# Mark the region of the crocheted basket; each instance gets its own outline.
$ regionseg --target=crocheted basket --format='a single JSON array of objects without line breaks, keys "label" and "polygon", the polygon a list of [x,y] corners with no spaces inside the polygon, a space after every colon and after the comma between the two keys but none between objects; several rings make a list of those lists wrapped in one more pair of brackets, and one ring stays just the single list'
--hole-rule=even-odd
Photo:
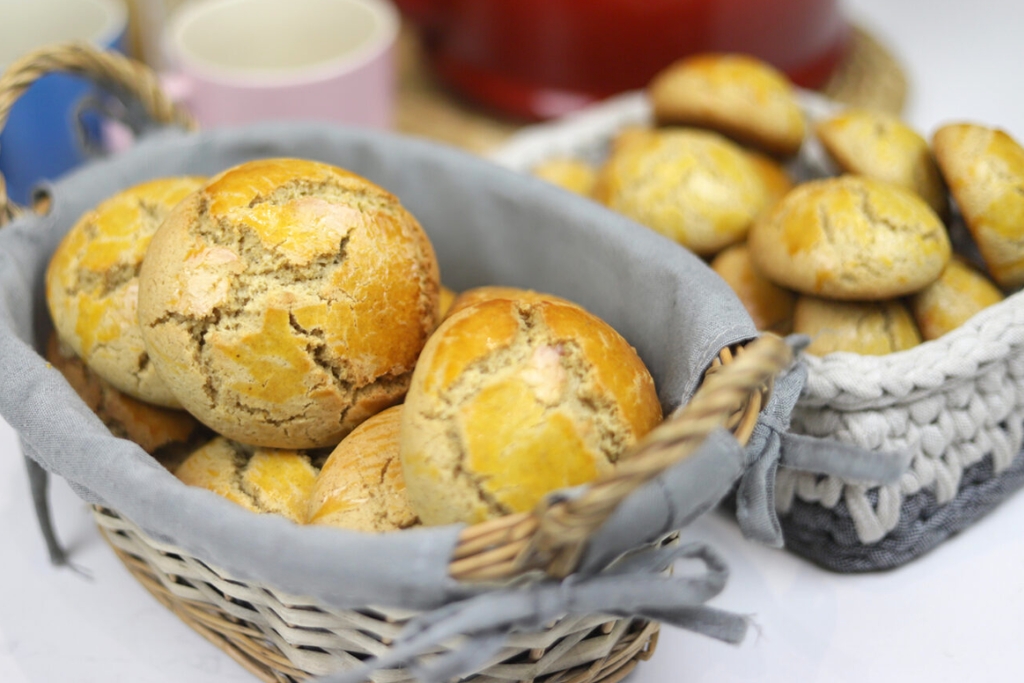
[{"label": "crocheted basket", "polygon": [[[912,463],[899,479],[888,484],[779,467],[773,493],[787,548],[833,571],[856,572],[896,567],[920,555],[968,526],[1024,484],[1024,428],[1024,294],[1016,293],[939,339],[902,352],[877,357],[838,352],[823,358],[801,355],[808,377],[791,417],[791,432],[837,440],[877,452],[908,453]],[[598,163],[605,157],[611,138],[622,126],[651,123],[650,105],[642,93],[630,93],[558,122],[536,126],[518,135],[492,156],[499,163],[524,173],[544,159],[569,156]],[[787,168],[798,179],[827,174],[830,166],[817,140],[807,139],[798,159]],[[807,117],[812,121],[835,112],[840,106],[814,93],[798,93]],[[977,262],[977,252],[956,215],[949,226],[955,249]]]},{"label": "crocheted basket", "polygon": [[[0,177],[0,225],[15,220],[0,231],[0,370],[3,416],[18,429],[52,558],[65,559],[50,530],[45,502],[46,470],[62,475],[93,508],[104,537],[135,578],[174,613],[264,681],[292,682],[329,673],[331,682],[441,680],[574,682],[619,681],[655,650],[660,619],[734,643],[742,637],[746,620],[703,605],[724,587],[727,569],[709,547],[678,542],[678,530],[723,498],[748,464],[742,446],[757,429],[777,376],[792,363],[790,348],[774,336],[712,348],[695,378],[689,401],[671,414],[610,475],[586,487],[552,495],[534,510],[463,528],[433,528],[378,535],[297,527],[271,515],[253,515],[205,491],[184,487],[134,445],[111,436],[58,375],[35,353],[45,335],[42,275],[49,252],[81,211],[167,157],[169,168],[190,168],[203,153],[246,156],[278,152],[276,138],[296,141],[300,152],[338,141],[351,150],[351,158],[379,172],[403,173],[402,161],[372,150],[390,145],[412,145],[382,135],[309,126],[296,134],[286,126],[208,133],[183,145],[181,133],[143,141],[138,150],[86,167],[42,194],[32,212],[8,203]],[[17,96],[43,74],[58,71],[88,76],[161,125],[191,126],[190,118],[162,95],[151,72],[133,61],[78,45],[64,45],[29,54],[0,77],[0,127]],[[420,145],[409,157],[443,175],[464,164],[476,176],[497,173],[513,186],[521,179],[489,164]],[[553,217],[569,215],[549,189],[537,183],[524,186],[525,196],[484,198],[492,210],[513,211],[535,196]],[[676,559],[695,559],[705,573],[666,580]],[[261,558],[268,566],[220,566],[240,558]],[[380,602],[343,604],[362,594],[378,596]],[[351,575],[338,576],[335,566],[356,567]],[[128,489],[111,481],[131,475]],[[442,575],[431,574],[439,556]],[[715,309],[729,314],[730,301]]]}]

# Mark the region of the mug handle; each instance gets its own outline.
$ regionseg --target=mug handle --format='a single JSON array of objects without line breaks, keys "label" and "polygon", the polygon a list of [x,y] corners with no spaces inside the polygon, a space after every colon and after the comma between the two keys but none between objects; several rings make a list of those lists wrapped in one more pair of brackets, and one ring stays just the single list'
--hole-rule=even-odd
[{"label": "mug handle", "polygon": [[[125,112],[115,114],[109,113],[104,122],[102,132],[102,140],[105,153],[114,154],[126,150],[133,144],[138,137],[138,132],[132,122],[126,119]],[[195,81],[192,77],[182,72],[174,70],[158,71],[158,82],[161,90],[172,102],[181,107],[191,110],[192,106]]]},{"label": "mug handle", "polygon": [[[138,103],[155,124],[167,126],[178,126],[190,131],[196,128],[195,121],[185,108],[171,100],[163,91],[156,75],[147,65],[112,51],[104,51],[85,43],[73,42],[47,46],[31,51],[11,64],[0,78],[0,131],[5,126],[14,103],[33,83],[47,74],[61,72],[85,78],[96,83],[125,103]],[[0,173],[0,228],[25,210],[11,202],[7,194],[6,183]]]},{"label": "mug handle", "polygon": [[162,91],[173,102],[186,107],[190,105],[194,92],[195,82],[191,76],[184,72],[176,69],[169,69],[159,72],[158,79]]}]

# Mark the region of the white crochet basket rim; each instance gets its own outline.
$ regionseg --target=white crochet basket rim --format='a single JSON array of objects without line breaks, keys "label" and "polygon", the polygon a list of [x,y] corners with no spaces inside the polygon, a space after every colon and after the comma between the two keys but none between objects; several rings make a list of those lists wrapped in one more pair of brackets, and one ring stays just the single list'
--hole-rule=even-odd
[{"label": "white crochet basket rim", "polygon": [[[820,506],[830,514],[841,504],[855,527],[857,541],[867,547],[877,543],[898,526],[905,499],[926,493],[935,499],[921,514],[928,515],[957,497],[964,470],[988,458],[995,478],[1008,469],[1020,453],[1024,436],[1024,292],[1019,292],[977,314],[965,324],[942,337],[903,351],[879,357],[837,352],[824,357],[801,356],[809,376],[793,416],[792,431],[851,442],[872,450],[909,450],[912,456],[911,467],[898,483],[882,486],[780,468],[776,482],[776,507],[786,528],[786,517],[796,501]],[[541,161],[558,157],[579,157],[593,162],[601,160],[614,134],[625,126],[651,124],[651,109],[644,93],[631,91],[559,120],[523,129],[490,156],[495,162],[526,174]],[[797,160],[786,168],[797,179],[836,172],[817,140],[808,136]],[[838,112],[843,106],[811,91],[797,90],[797,97],[810,122]],[[829,565],[829,558],[818,555],[816,561]]]},{"label": "white crochet basket rim", "polygon": [[[910,403],[942,391],[949,381],[972,379],[993,365],[1005,362],[1009,345],[1017,347],[1024,343],[1024,292],[1017,292],[1000,303],[983,310],[959,327],[937,339],[924,342],[916,347],[882,356],[869,356],[840,352],[821,357],[805,355],[804,360],[809,369],[808,382],[800,400],[801,405],[852,411],[882,408]],[[1021,328],[1009,339],[1002,339],[1001,332]]]}]

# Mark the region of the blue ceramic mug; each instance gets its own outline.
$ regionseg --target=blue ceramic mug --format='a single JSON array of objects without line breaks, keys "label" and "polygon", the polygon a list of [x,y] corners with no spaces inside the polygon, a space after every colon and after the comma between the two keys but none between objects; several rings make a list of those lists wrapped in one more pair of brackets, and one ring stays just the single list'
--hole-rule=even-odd
[{"label": "blue ceramic mug", "polygon": [[[0,170],[7,182],[8,194],[15,203],[28,204],[32,188],[41,180],[56,178],[85,160],[88,155],[88,137],[98,141],[100,127],[97,119],[82,115],[83,104],[96,89],[88,81],[67,75],[45,75],[15,102],[0,138]],[[127,32],[128,12],[124,0],[0,0],[0,70],[6,69],[12,62],[34,49],[59,42],[86,41],[97,47],[123,50]]]}]

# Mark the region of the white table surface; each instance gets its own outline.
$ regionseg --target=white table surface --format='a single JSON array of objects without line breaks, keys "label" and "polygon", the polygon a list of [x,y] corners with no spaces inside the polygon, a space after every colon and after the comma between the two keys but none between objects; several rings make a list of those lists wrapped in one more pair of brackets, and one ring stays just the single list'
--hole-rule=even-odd
[{"label": "white table surface", "polygon": [[[739,647],[726,646],[673,628],[664,628],[656,656],[630,678],[636,683],[763,681],[1024,681],[1024,658],[1019,651],[1024,622],[1024,495],[1018,495],[962,534],[904,568],[876,575],[846,576],[827,573],[794,556],[743,541],[732,521],[714,512],[686,531],[685,537],[712,542],[731,564],[732,578],[715,606],[751,615],[756,627]],[[35,525],[15,432],[0,419],[0,683],[253,683],[251,676],[156,603],[128,574],[101,540],[88,511],[62,481],[55,482],[52,496],[60,536],[71,549],[74,563],[88,575],[51,567]],[[1013,0],[846,0],[847,14],[889,43],[906,68],[912,88],[905,117],[926,135],[945,120],[966,119],[999,126],[1024,141],[1024,3]]]}]

